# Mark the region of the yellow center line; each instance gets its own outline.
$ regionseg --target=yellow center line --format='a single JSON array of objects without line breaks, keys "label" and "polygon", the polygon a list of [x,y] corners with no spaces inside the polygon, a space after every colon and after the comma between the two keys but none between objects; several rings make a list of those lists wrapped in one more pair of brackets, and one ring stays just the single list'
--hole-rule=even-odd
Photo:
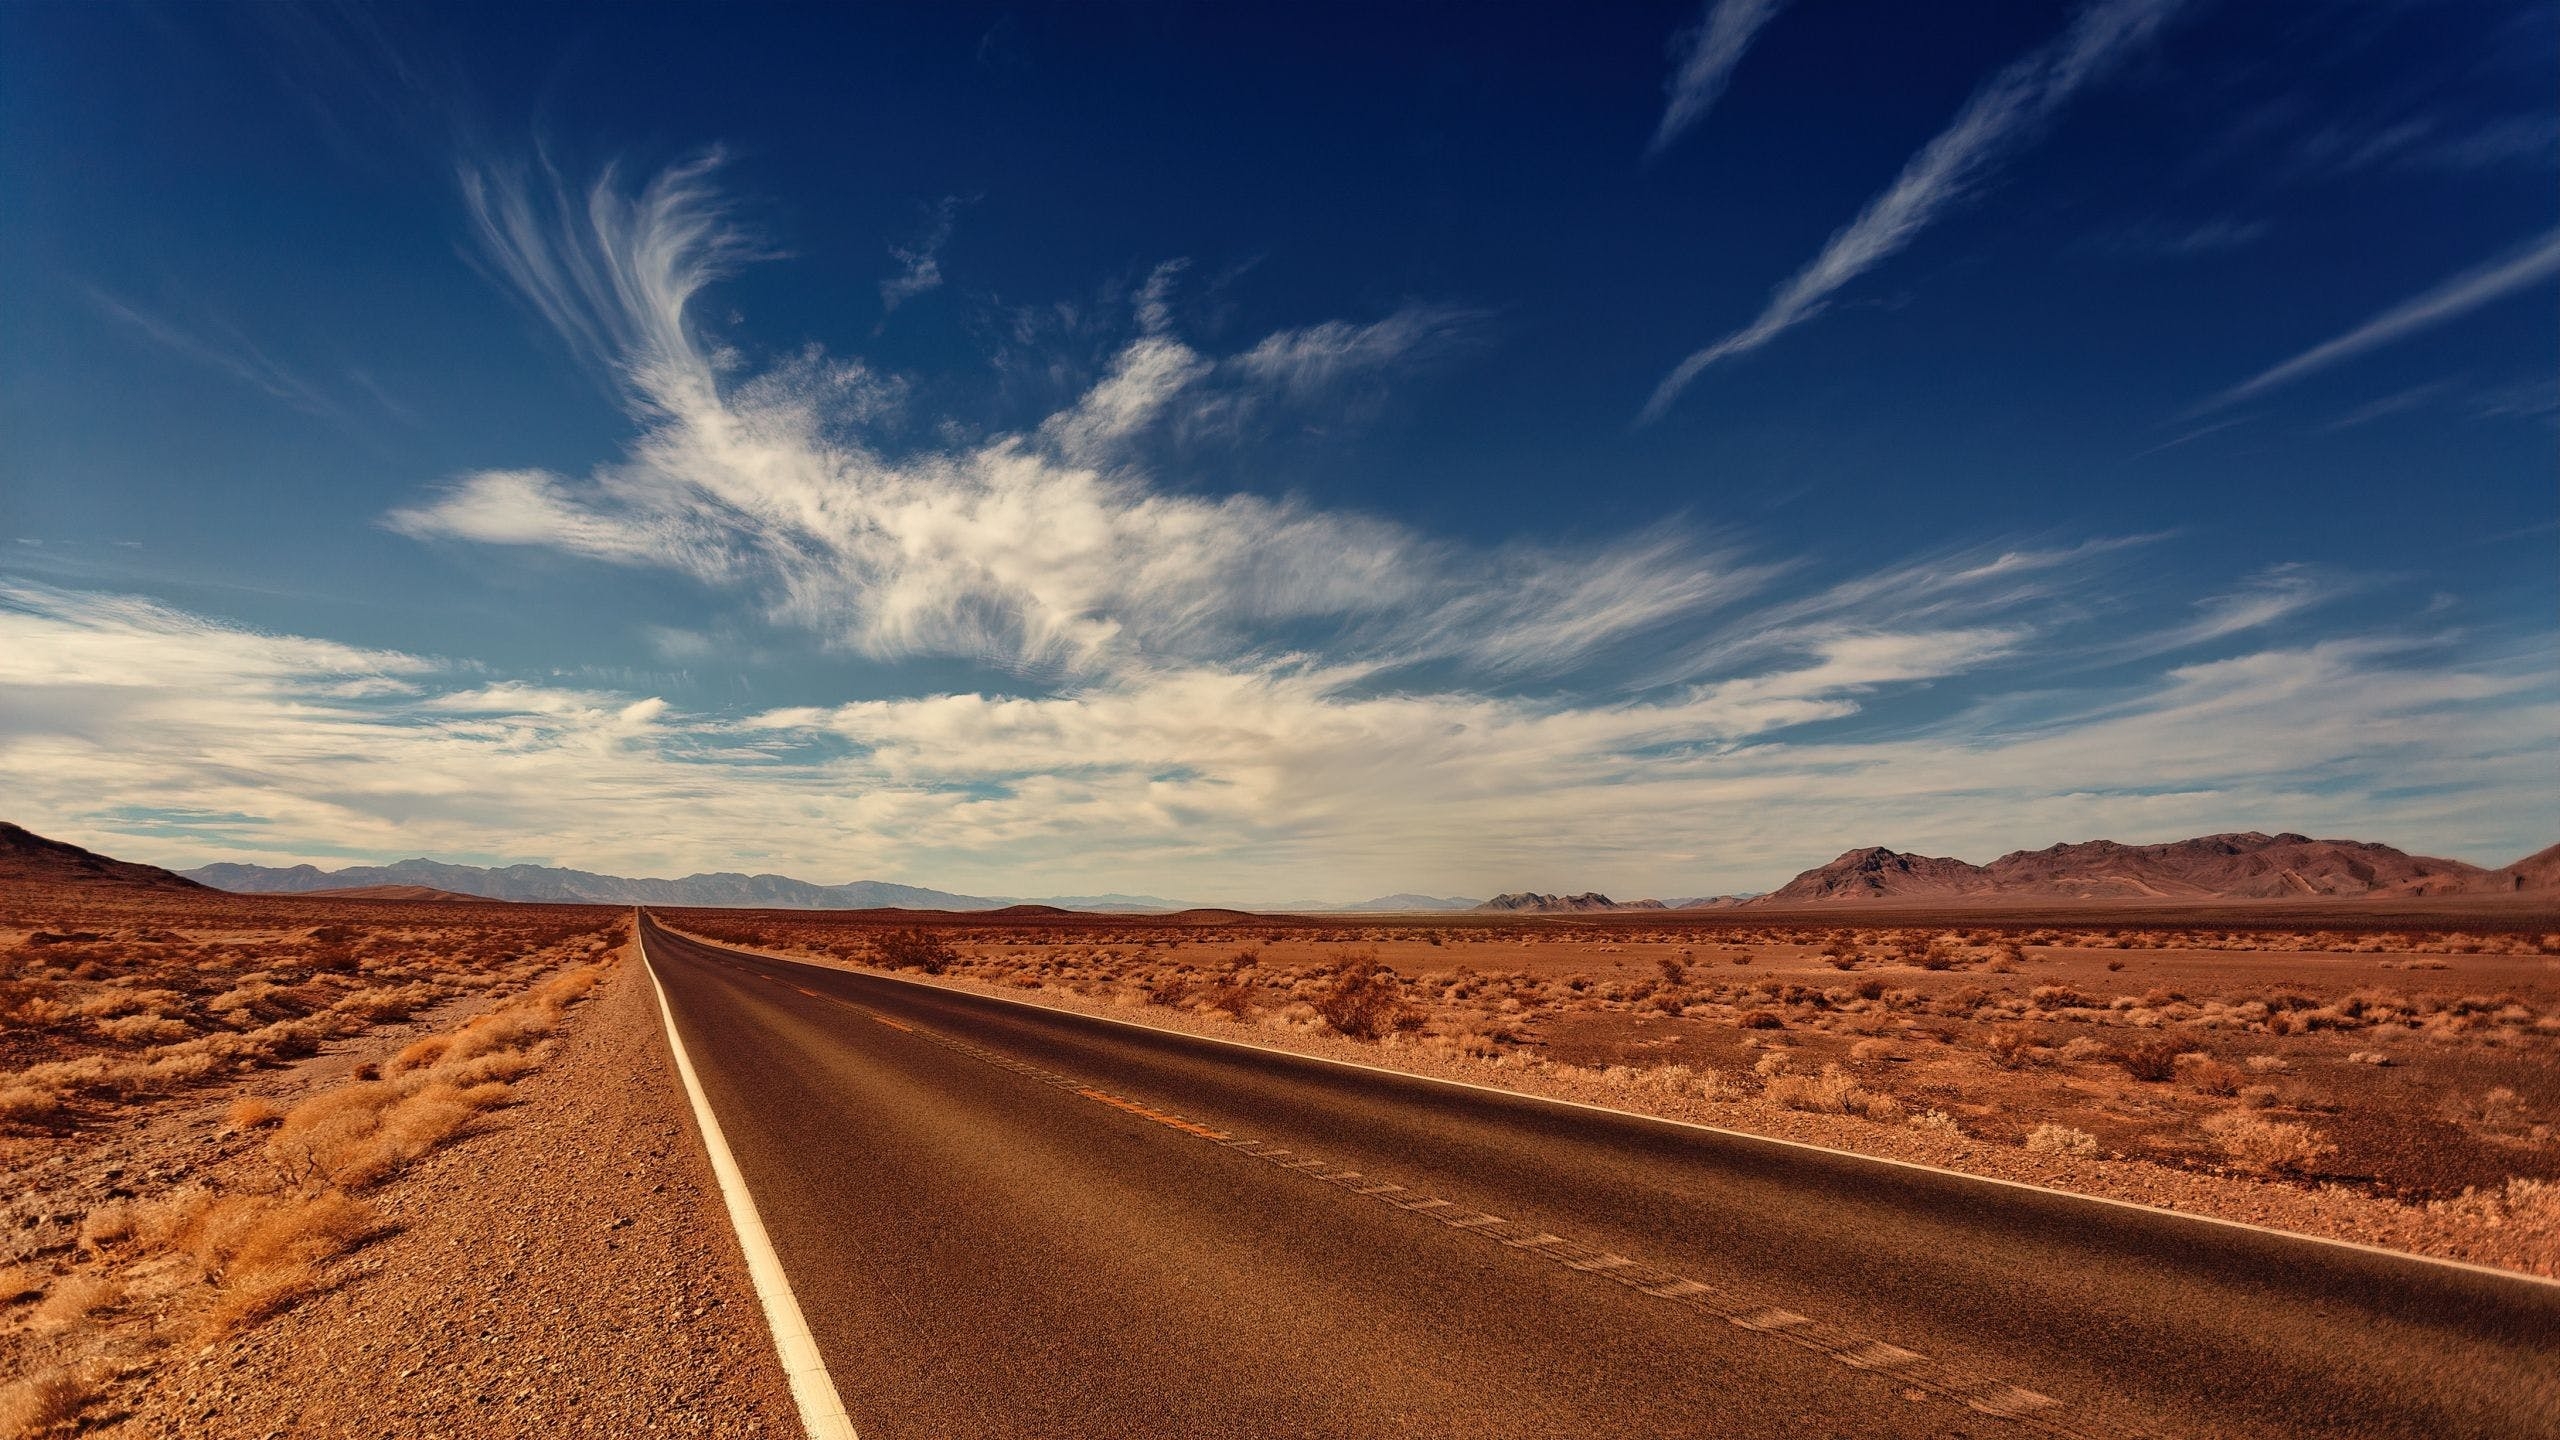
[{"label": "yellow center line", "polygon": [[1090,1087],[1083,1087],[1073,1093],[1183,1132],[1206,1138],[1222,1140],[1231,1138],[1228,1134],[1124,1099]]}]

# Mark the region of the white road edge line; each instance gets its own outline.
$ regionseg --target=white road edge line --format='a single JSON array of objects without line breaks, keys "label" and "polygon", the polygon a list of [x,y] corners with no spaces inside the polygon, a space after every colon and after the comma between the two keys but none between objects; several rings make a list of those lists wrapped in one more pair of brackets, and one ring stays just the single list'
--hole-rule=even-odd
[{"label": "white road edge line", "polygon": [[1041,1011],[1318,1064],[1367,1071],[1425,1085],[1442,1085],[1709,1133],[1743,1141],[1818,1153],[1873,1165],[1923,1172],[1968,1182],[2035,1193],[2070,1201],[2131,1211],[2156,1218],[2226,1228],[2356,1252],[2395,1261],[2441,1267],[2496,1279],[2560,1288],[2560,1278],[2319,1235],[1999,1177],[1980,1175],[1917,1161],[1878,1156],[1818,1144],[1454,1079],[1158,1026],[1125,1018],[1093,1014],[1008,996],[987,994],[923,978],[828,963],[730,944],[665,927],[698,943],[824,971],[879,979]]},{"label": "white road edge line", "polygon": [[665,992],[648,960],[642,927],[635,922],[635,942],[657,998],[667,1037],[713,1168],[807,1435],[813,1440],[859,1440],[815,1342],[745,1182],[678,1033]]}]

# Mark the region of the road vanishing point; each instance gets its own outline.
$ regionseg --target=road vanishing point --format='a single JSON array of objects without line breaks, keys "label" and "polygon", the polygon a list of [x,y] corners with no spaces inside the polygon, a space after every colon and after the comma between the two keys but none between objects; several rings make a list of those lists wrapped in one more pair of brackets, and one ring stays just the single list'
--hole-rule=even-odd
[{"label": "road vanishing point", "polygon": [[718,947],[671,932],[643,913],[640,936],[674,1035],[721,1135],[845,1417],[862,1437],[1711,1437],[2140,1436],[2560,1437],[2560,1285],[1676,1123],[1343,1064]]}]

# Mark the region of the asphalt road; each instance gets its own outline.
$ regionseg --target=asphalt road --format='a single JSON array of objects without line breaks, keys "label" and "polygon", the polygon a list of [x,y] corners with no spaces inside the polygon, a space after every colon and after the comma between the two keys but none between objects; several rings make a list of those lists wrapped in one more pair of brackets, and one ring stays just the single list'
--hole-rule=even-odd
[{"label": "asphalt road", "polygon": [[2560,1287],[1348,1066],[716,948],[643,923],[647,957],[849,1413],[865,1440],[928,1436],[2407,1436],[2560,1437]]}]

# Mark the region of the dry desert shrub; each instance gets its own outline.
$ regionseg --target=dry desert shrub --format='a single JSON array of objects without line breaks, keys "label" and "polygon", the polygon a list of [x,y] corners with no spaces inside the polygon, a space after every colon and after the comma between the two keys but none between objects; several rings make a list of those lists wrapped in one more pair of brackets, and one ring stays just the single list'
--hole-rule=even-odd
[{"label": "dry desert shrub", "polygon": [[2176,1070],[2197,1093],[2215,1096],[2229,1097],[2239,1093],[2243,1072],[2200,1051],[2179,1055],[2174,1063]]},{"label": "dry desert shrub", "polygon": [[56,1090],[39,1084],[20,1082],[0,1087],[0,1120],[25,1124],[43,1124],[58,1118],[64,1110],[64,1097]]},{"label": "dry desert shrub", "polygon": [[1421,1020],[1404,1001],[1401,984],[1393,972],[1380,965],[1373,954],[1349,956],[1335,968],[1328,980],[1308,1000],[1316,1012],[1330,1027],[1352,1039],[1374,1040],[1399,1029],[1411,1028]]},{"label": "dry desert shrub", "polygon": [[1869,1039],[1859,1041],[1852,1045],[1849,1053],[1853,1060],[1864,1062],[1889,1060],[1895,1055],[1895,1048],[1891,1042],[1880,1039]]},{"label": "dry desert shrub", "polygon": [[1942,1111],[1932,1108],[1910,1116],[1908,1123],[1911,1127],[1928,1132],[1959,1136],[1963,1134],[1960,1124],[1954,1117]]},{"label": "dry desert shrub", "polygon": [[1846,1071],[1834,1063],[1811,1075],[1780,1073],[1772,1076],[1764,1086],[1763,1097],[1786,1108],[1808,1112],[1861,1115],[1884,1123],[1896,1123],[1904,1117],[1901,1105],[1890,1097],[1863,1089]]},{"label": "dry desert shrub", "polygon": [[385,1074],[394,1075],[432,1066],[439,1062],[453,1042],[453,1037],[446,1035],[436,1035],[423,1038],[403,1048],[382,1069]]},{"label": "dry desert shrub", "polygon": [[950,944],[934,931],[919,927],[911,929],[887,931],[871,939],[874,963],[891,970],[917,969],[931,975],[941,975],[958,957]]},{"label": "dry desert shrub", "polygon": [[1253,1004],[1254,988],[1250,983],[1239,979],[1229,979],[1206,986],[1198,997],[1198,1007],[1205,1012],[1221,1014],[1240,1022],[1248,1017]]},{"label": "dry desert shrub", "polygon": [[0,1266],[0,1305],[15,1305],[38,1298],[43,1294],[45,1282],[42,1272],[29,1265]]},{"label": "dry desert shrub", "polygon": [[59,1329],[73,1325],[121,1303],[124,1297],[123,1287],[110,1277],[88,1273],[75,1273],[57,1283],[36,1308],[31,1319],[41,1329]]},{"label": "dry desert shrub", "polygon": [[285,1111],[270,1099],[258,1096],[243,1096],[233,1101],[225,1113],[225,1125],[235,1133],[274,1125],[283,1118]]},{"label": "dry desert shrub", "polygon": [[0,1440],[36,1440],[40,1437],[70,1432],[90,1403],[100,1395],[100,1387],[92,1377],[76,1367],[62,1366],[31,1375],[0,1388]]},{"label": "dry desert shrub", "polygon": [[2177,1042],[2164,1038],[2154,1037],[2137,1041],[2120,1049],[2116,1056],[2117,1061],[2133,1079],[2151,1082],[2164,1082],[2175,1078],[2182,1048]]},{"label": "dry desert shrub", "polygon": [[2311,1127],[2297,1122],[2276,1121],[2244,1109],[2223,1111],[2207,1117],[2200,1126],[2229,1159],[2241,1167],[2263,1173],[2304,1171],[2336,1150]]},{"label": "dry desert shrub", "polygon": [[2429,1203],[2429,1212],[2482,1227],[2514,1231],[2526,1239],[2528,1261],[2548,1275],[2560,1270],[2560,1181],[2516,1177],[2501,1186],[2488,1189],[2467,1188],[2457,1198]]},{"label": "dry desert shrub", "polygon": [[2004,1068],[2019,1069],[2040,1063],[2048,1054],[2033,1031],[2025,1026],[2013,1025],[1994,1028],[1986,1042],[1986,1046],[1995,1062]]},{"label": "dry desert shrub", "polygon": [[2043,1123],[2027,1134],[2024,1140],[2024,1148],[2032,1152],[2087,1157],[2097,1154],[2097,1139],[2086,1132],[2055,1123]]}]

